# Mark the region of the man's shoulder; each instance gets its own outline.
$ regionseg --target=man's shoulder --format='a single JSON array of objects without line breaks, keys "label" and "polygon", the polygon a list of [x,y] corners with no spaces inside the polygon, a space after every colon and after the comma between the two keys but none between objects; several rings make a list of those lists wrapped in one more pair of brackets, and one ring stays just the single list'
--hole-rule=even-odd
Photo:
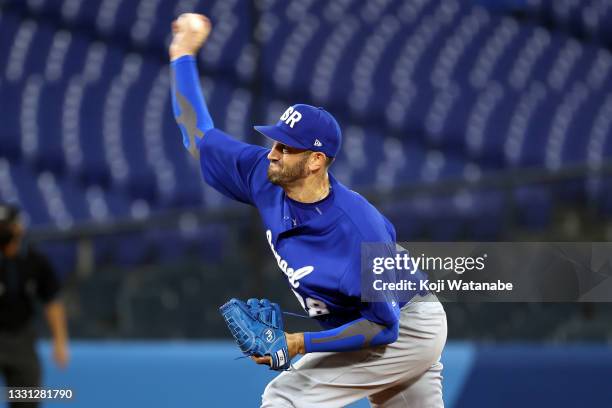
[{"label": "man's shoulder", "polygon": [[344,214],[344,218],[349,222],[346,222],[349,232],[356,233],[361,241],[384,241],[395,238],[390,235],[389,228],[393,228],[384,215],[363,196],[357,192],[352,190],[337,181],[334,186],[334,193],[336,197],[335,204]]}]

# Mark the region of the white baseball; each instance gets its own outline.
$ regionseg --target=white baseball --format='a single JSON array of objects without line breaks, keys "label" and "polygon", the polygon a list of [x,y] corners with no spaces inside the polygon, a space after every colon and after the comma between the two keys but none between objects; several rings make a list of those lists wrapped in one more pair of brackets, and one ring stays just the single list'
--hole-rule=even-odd
[{"label": "white baseball", "polygon": [[204,26],[202,19],[197,16],[193,15],[189,15],[189,24],[192,30],[195,31],[199,31],[203,30]]},{"label": "white baseball", "polygon": [[179,18],[180,23],[184,27],[194,31],[201,31],[204,27],[204,23],[201,17],[193,13],[183,13]]},{"label": "white baseball", "polygon": [[172,25],[173,38],[169,49],[171,57],[184,54],[195,54],[202,47],[211,31],[211,23],[205,16],[192,13],[184,13],[178,17]]}]

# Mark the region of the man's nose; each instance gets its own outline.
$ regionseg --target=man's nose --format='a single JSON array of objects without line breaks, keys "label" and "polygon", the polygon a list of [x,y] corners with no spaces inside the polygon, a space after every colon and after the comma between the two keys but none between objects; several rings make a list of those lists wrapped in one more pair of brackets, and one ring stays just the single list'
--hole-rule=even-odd
[{"label": "man's nose", "polygon": [[274,145],[267,156],[268,160],[273,161],[273,160],[275,161],[280,159],[280,154],[278,150],[277,150]]}]

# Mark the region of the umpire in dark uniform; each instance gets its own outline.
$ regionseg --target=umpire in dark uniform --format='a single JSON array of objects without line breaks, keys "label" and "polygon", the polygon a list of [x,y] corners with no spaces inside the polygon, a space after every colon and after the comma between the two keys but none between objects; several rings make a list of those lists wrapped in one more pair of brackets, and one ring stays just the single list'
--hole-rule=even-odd
[{"label": "umpire in dark uniform", "polygon": [[[16,206],[0,204],[0,373],[7,387],[37,387],[41,385],[41,368],[35,348],[36,336],[33,323],[38,303],[42,304],[44,312],[53,340],[53,357],[58,366],[63,367],[68,363],[69,357],[65,311],[62,303],[57,298],[60,287],[55,274],[46,258],[22,241],[24,230]],[[37,403],[16,403],[10,407],[36,407]]]}]

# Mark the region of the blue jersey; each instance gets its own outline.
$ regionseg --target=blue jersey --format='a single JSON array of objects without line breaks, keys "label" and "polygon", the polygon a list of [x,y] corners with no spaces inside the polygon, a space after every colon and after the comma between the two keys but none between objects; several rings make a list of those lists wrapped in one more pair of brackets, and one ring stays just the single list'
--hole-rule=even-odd
[{"label": "blue jersey", "polygon": [[287,197],[283,189],[269,182],[267,176],[269,150],[237,141],[220,131],[216,130],[201,91],[194,57],[187,55],[172,61],[172,101],[175,118],[183,136],[183,143],[190,154],[200,160],[204,177],[209,184],[226,196],[257,207],[266,227],[265,236],[272,252],[291,289],[310,316],[319,320],[326,330],[304,333],[304,347],[306,352],[332,351],[346,351],[395,342],[399,332],[399,305],[392,293],[385,293],[380,302],[361,302],[361,244],[367,242],[383,243],[380,250],[374,250],[376,256],[393,256],[395,252],[395,231],[390,222],[362,197],[339,183],[330,175],[330,193],[326,199],[311,205],[296,202]]},{"label": "blue jersey", "polygon": [[292,208],[297,204],[289,199],[282,188],[268,181],[267,174],[269,149],[244,143],[234,139],[216,128],[207,131],[200,144],[200,159],[203,176],[210,185],[223,194],[233,199],[255,206],[261,215],[266,230],[265,237],[274,256],[290,287],[309,316],[316,318],[325,328],[337,327],[362,317],[373,322],[387,326],[395,325],[398,320],[400,303],[394,301],[386,302],[362,303],[361,298],[361,244],[365,242],[385,242],[394,245],[396,234],[393,226],[381,213],[359,194],[347,188],[330,174],[331,195],[316,208],[321,214],[308,216],[305,222],[296,224]]}]

